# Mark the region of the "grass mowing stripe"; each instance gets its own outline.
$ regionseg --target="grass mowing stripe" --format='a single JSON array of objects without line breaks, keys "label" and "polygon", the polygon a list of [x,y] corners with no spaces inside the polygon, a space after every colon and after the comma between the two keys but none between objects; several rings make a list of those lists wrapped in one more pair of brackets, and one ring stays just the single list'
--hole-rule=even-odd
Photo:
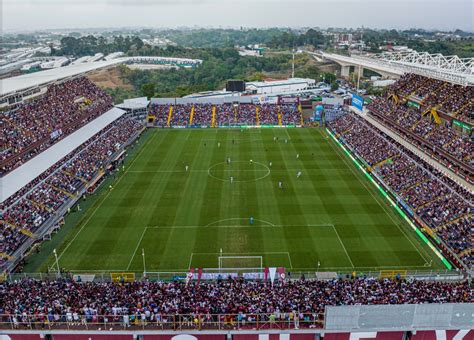
[{"label": "grass mowing stripe", "polygon": [[[61,259],[61,266],[67,270],[80,271],[120,268],[138,272],[143,270],[139,248],[145,248],[147,271],[186,270],[190,267],[216,267],[219,250],[241,254],[255,254],[264,257],[265,266],[288,266],[294,270],[306,268],[313,271],[321,261],[321,270],[332,268],[356,270],[371,268],[424,268],[412,265],[423,261],[419,253],[392,224],[385,211],[356,175],[353,170],[316,129],[273,129],[257,130],[203,129],[169,130],[151,130],[145,147],[136,152],[141,154],[128,169],[127,173],[94,215],[90,216],[92,209],[84,216],[91,219]],[[258,180],[260,173],[257,162],[264,164],[273,163],[269,176]],[[205,170],[223,161],[221,168],[214,169],[224,181],[211,178]],[[225,180],[232,172],[235,177],[252,181],[232,184]],[[225,161],[228,156],[233,160],[232,167],[227,167]],[[278,180],[284,181],[284,190],[278,189]],[[255,225],[249,225],[249,216],[255,216]],[[296,180],[297,170],[302,170],[303,176]],[[187,174],[184,168],[187,163],[190,168]]]},{"label": "grass mowing stripe", "polygon": [[[82,225],[78,232],[77,232],[73,238],[66,246],[58,256],[58,260],[60,259],[84,228],[89,222],[97,211],[111,193],[110,189],[104,196],[98,203],[98,204]],[[154,135],[145,142],[141,147],[140,151],[137,153],[125,172],[123,172],[116,182],[113,183],[117,186],[124,177],[127,173],[128,169],[132,168],[136,160],[140,157],[144,150],[146,150],[146,146],[151,142],[156,135]]]},{"label": "grass mowing stripe", "polygon": [[[338,147],[333,145],[331,140],[331,142],[330,143],[338,154],[351,169],[354,174],[358,179],[359,181],[376,200],[383,209],[398,228],[400,231],[406,238],[415,249],[421,257],[425,262],[425,263],[429,263],[426,257],[425,256],[414,243],[409,236],[408,237],[404,231],[395,220],[390,211],[387,211],[387,210],[384,204],[386,202],[380,203],[379,199],[365,183],[360,178],[354,170],[352,166],[345,160],[345,156],[342,154]],[[422,250],[424,251],[423,247]],[[320,133],[323,134],[323,132]]]}]

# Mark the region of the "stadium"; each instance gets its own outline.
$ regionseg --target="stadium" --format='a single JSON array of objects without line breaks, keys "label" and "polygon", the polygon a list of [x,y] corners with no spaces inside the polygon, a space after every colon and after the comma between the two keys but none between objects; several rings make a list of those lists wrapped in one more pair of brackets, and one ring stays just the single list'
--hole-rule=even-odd
[{"label": "stadium", "polygon": [[[233,93],[179,98],[138,98],[117,103],[87,76],[92,71],[134,61],[126,58],[85,65],[74,65],[1,80],[2,164],[0,331],[12,338],[63,338],[120,336],[129,339],[156,337],[167,339],[346,339],[358,338],[401,339],[473,339],[473,294],[472,279],[474,260],[472,211],[474,179],[472,133],[474,96],[472,60],[433,60],[441,56],[386,55],[379,57],[340,57],[320,54],[344,67],[368,68],[396,78],[385,93],[368,104],[356,93],[344,104],[316,103],[315,109],[303,98],[285,91],[269,96]],[[200,61],[172,59],[162,63],[199,66]]]}]

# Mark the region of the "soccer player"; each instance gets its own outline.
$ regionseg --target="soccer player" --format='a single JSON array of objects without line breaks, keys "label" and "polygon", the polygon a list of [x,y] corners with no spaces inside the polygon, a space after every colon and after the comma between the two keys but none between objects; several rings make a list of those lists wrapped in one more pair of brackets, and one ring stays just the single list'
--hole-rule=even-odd
[{"label": "soccer player", "polygon": [[230,156],[229,158],[228,156],[227,163],[228,164],[232,163],[231,162]]},{"label": "soccer player", "polygon": [[299,159],[299,154],[297,154],[296,157],[296,159]]},{"label": "soccer player", "polygon": [[298,171],[297,173],[297,177],[298,179],[301,175],[302,174],[301,171]]},{"label": "soccer player", "polygon": [[185,171],[188,172],[188,165],[185,166]]},{"label": "soccer player", "polygon": [[283,189],[283,186],[282,181],[279,181],[279,185],[278,183],[280,189]]},{"label": "soccer player", "polygon": [[218,142],[218,148],[220,148],[220,142]]},{"label": "soccer player", "polygon": [[269,166],[271,169],[272,165],[272,162],[269,162]]},{"label": "soccer player", "polygon": [[233,183],[234,179],[232,175],[230,178],[230,182]]},{"label": "soccer player", "polygon": [[288,142],[288,140],[286,138],[285,141],[286,145]]}]

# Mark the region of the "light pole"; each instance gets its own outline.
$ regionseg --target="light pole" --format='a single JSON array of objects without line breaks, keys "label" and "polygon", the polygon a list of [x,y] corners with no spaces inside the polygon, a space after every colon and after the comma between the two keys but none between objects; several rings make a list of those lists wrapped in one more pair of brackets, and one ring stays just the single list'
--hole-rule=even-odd
[{"label": "light pole", "polygon": [[145,259],[145,255],[144,248],[142,248],[142,252],[143,264],[143,276],[146,276],[146,268]]},{"label": "light pole", "polygon": [[292,78],[294,78],[295,66],[295,50],[293,47],[292,52]]},{"label": "light pole", "polygon": [[360,63],[358,66],[358,73],[357,86],[357,90],[359,90],[360,83],[361,73],[362,69]]},{"label": "light pole", "polygon": [[53,249],[53,253],[55,257],[56,265],[57,269],[57,273],[58,277],[62,274],[60,274],[60,269],[58,259],[57,253],[56,249]]}]

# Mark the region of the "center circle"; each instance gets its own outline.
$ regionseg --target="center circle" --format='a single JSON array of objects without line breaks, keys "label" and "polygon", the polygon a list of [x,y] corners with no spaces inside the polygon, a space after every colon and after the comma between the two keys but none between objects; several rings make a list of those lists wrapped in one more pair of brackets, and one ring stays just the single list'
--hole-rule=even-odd
[{"label": "center circle", "polygon": [[223,162],[212,165],[208,170],[208,175],[213,178],[221,181],[228,182],[235,182],[239,183],[256,181],[267,177],[270,173],[269,167],[262,163],[254,161],[237,161]]}]

